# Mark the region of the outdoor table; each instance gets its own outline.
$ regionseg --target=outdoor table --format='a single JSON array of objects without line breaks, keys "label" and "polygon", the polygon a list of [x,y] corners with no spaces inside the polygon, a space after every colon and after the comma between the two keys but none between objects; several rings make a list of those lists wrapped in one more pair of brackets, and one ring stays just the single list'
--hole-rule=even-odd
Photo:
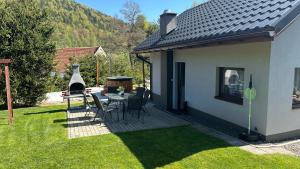
[{"label": "outdoor table", "polygon": [[107,96],[109,100],[114,101],[112,102],[117,102],[122,104],[122,110],[123,116],[123,120],[125,120],[125,112],[126,108],[125,108],[126,106],[125,105],[128,100],[128,97],[133,94],[128,93],[124,93],[124,95],[120,95],[115,93],[108,93],[104,95]]},{"label": "outdoor table", "polygon": [[69,95],[63,96],[64,101],[66,98],[68,102],[68,109],[70,109],[70,99],[81,98],[83,98],[84,107],[86,107],[87,103],[87,102],[86,98],[92,96],[88,94],[76,94],[72,95]]}]

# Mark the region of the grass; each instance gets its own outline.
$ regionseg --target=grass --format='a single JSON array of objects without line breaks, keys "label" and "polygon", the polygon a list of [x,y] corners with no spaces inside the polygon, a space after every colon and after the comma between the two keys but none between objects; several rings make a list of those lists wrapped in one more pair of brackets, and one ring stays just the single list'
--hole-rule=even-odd
[{"label": "grass", "polygon": [[286,168],[291,169],[296,168],[300,168],[300,159],[293,157],[282,155],[267,155],[261,156],[252,154],[235,147],[229,146],[221,140],[205,135],[188,126],[165,129],[161,129],[117,134],[113,134],[69,140],[67,137],[67,129],[63,126],[66,122],[65,105],[58,105],[56,106],[47,106],[32,108],[15,109],[15,122],[13,126],[7,126],[6,111],[0,111],[0,168],[77,168],[81,169],[86,168],[115,168],[117,169],[128,168],[132,169],[137,168],[168,168],[172,169],[181,168],[250,168],[268,168],[273,169]]}]

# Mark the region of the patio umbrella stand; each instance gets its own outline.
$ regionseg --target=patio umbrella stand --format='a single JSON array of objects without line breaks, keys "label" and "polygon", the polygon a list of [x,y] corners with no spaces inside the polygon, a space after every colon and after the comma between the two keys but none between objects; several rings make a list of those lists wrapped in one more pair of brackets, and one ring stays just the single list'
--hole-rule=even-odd
[{"label": "patio umbrella stand", "polygon": [[248,132],[241,133],[239,136],[239,138],[245,141],[250,142],[255,142],[259,140],[259,135],[257,133],[251,132],[251,125],[252,107],[252,101],[255,99],[256,95],[256,90],[257,89],[253,88],[252,81],[252,74],[250,77],[249,88],[246,89],[244,93],[245,98],[249,101],[249,105],[248,120]]}]

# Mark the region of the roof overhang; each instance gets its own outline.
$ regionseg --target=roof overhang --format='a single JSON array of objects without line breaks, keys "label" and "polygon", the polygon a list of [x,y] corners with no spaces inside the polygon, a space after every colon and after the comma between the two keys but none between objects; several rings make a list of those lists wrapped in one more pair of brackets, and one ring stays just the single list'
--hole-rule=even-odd
[{"label": "roof overhang", "polygon": [[213,38],[205,40],[198,39],[200,40],[187,41],[177,42],[177,43],[158,46],[152,47],[154,48],[149,48],[137,50],[132,51],[131,53],[134,54],[149,53],[162,51],[178,49],[195,48],[223,45],[229,45],[243,43],[257,42],[272,41],[274,37],[275,33],[274,31],[261,31],[263,32],[259,32],[251,33],[234,35],[221,37]]}]

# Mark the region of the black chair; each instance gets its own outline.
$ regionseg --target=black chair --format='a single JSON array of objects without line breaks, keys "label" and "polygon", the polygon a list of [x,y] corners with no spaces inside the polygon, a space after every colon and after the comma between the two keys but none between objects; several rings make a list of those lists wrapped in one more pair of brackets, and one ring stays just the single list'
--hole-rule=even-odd
[{"label": "black chair", "polygon": [[143,98],[145,90],[145,88],[141,87],[137,87],[136,90],[136,96],[141,97],[139,98]]},{"label": "black chair", "polygon": [[84,98],[84,102],[85,110],[86,113],[85,114],[86,117],[90,115],[89,114],[92,112],[92,108],[93,108],[91,104],[90,104],[88,99],[86,95],[87,94],[83,94]]},{"label": "black chair", "polygon": [[107,115],[111,115],[110,116],[112,120],[112,111],[114,111],[114,109],[110,109],[106,106],[104,106],[97,95],[93,94],[92,95],[92,96],[94,100],[95,104],[97,108],[96,114],[94,118],[94,122],[96,119],[96,118],[100,117],[103,120],[105,120],[107,116]]},{"label": "black chair", "polygon": [[[127,111],[133,115],[131,116],[134,116],[134,112],[137,112],[138,118],[139,119],[140,119],[142,110],[142,99],[139,97],[135,95],[131,95],[133,96],[129,96],[128,99]],[[143,115],[142,120],[144,123],[144,117]]]},{"label": "black chair", "polygon": [[151,91],[150,90],[146,90],[144,93],[143,99],[142,102],[142,110],[146,113],[150,115],[149,111],[147,110],[146,106],[149,100],[151,93]]}]

